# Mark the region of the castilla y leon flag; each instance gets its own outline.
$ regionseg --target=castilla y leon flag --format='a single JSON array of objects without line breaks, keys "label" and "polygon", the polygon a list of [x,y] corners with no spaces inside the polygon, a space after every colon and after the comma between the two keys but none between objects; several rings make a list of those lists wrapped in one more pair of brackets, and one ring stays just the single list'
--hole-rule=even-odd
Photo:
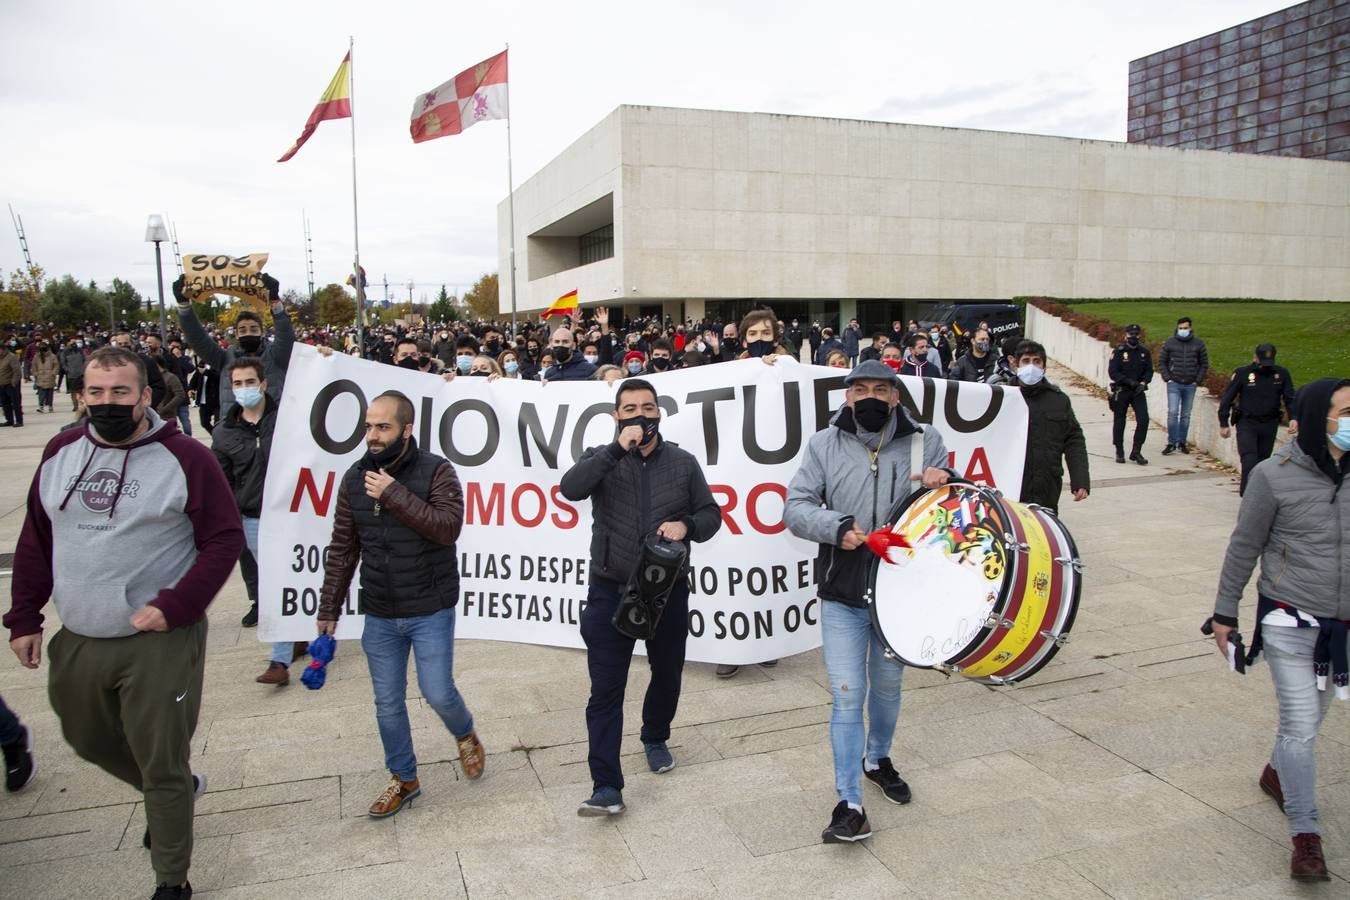
[{"label": "castilla y leon flag", "polygon": [[414,142],[422,142],[440,137],[458,134],[479,121],[508,118],[507,50],[464,71],[432,91],[416,97],[412,111],[410,131]]},{"label": "castilla y leon flag", "polygon": [[557,315],[575,316],[578,306],[578,291],[574,289],[558,298],[543,314],[544,319]]},{"label": "castilla y leon flag", "polygon": [[321,121],[351,117],[351,102],[350,69],[351,55],[349,51],[309,117],[299,137],[294,144],[277,162],[284,162],[292,158],[300,148],[312,135]]}]

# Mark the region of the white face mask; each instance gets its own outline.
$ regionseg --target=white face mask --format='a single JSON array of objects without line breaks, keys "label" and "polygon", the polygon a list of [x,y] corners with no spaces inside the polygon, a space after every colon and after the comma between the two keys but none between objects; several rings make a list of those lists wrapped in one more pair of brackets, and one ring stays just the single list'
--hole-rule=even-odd
[{"label": "white face mask", "polygon": [[1018,368],[1016,373],[1018,378],[1021,383],[1028,386],[1033,386],[1044,379],[1045,370],[1033,364],[1028,364]]},{"label": "white face mask", "polygon": [[593,365],[599,362],[599,356],[595,354],[588,354],[584,356],[585,361]]}]

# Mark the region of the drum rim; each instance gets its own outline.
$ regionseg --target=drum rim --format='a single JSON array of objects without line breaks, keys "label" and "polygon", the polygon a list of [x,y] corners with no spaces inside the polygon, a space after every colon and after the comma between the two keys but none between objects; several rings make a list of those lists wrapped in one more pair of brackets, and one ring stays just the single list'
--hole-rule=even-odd
[{"label": "drum rim", "polygon": [[[1052,660],[1061,648],[1061,643],[1043,638],[1049,646],[1048,650],[1042,658],[1032,663],[1006,680],[1022,681],[1037,673]],[[1043,507],[1037,507],[1038,511],[1050,518],[1058,527],[1066,541],[1070,561],[1081,561],[1077,546],[1070,531],[1064,525],[1062,519],[1050,509]],[[1069,600],[1069,608],[1060,635],[1068,634],[1072,628],[1079,606],[1083,584],[1083,577],[1075,577],[1072,594]]]},{"label": "drum rim", "polygon": [[[868,569],[869,596],[867,600],[869,613],[874,632],[883,645],[895,658],[909,667],[930,669],[958,665],[972,649],[984,642],[994,629],[986,624],[982,626],[970,642],[948,658],[932,663],[911,662],[890,643],[878,619],[875,590],[876,574],[884,560],[873,554]],[[888,518],[893,528],[905,511],[921,497],[935,489],[919,487],[897,503]],[[1008,600],[1008,591],[1012,579],[1005,577],[1001,583],[989,616],[997,615],[1001,619]],[[997,498],[1001,497],[994,488],[964,479],[953,478],[941,487],[967,487],[989,492]],[[1014,567],[1015,555],[1000,535],[996,536],[1004,545],[1009,568]],[[1001,505],[996,505],[1001,514],[1007,515]]]},{"label": "drum rim", "polygon": [[[1021,680],[1038,669],[1059,649],[1055,641],[1044,636],[1044,632],[1051,629],[1064,613],[1065,608],[1063,567],[1053,561],[1059,551],[1068,552],[1069,548],[1065,542],[1059,540],[1059,535],[1067,535],[1067,530],[1058,519],[1046,516],[1053,528],[1044,528],[1051,553],[1051,593],[1036,634],[1019,655],[998,671],[982,677],[989,678],[999,678],[1006,682]],[[1028,505],[1029,511],[1043,526],[1048,523],[1041,516],[1046,511],[1042,506]]]}]

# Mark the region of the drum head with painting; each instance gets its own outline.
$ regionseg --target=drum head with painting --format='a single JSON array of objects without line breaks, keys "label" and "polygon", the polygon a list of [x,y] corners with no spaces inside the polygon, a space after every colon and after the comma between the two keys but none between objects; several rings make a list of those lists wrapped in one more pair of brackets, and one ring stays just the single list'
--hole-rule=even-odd
[{"label": "drum head with painting", "polygon": [[1004,537],[1006,526],[994,493],[969,484],[951,484],[916,495],[904,508],[892,530],[904,534],[912,549],[891,549],[890,562],[879,561],[875,564],[871,598],[873,619],[887,646],[908,665],[930,667],[958,659],[988,634],[987,619],[1002,608],[1010,562]]}]

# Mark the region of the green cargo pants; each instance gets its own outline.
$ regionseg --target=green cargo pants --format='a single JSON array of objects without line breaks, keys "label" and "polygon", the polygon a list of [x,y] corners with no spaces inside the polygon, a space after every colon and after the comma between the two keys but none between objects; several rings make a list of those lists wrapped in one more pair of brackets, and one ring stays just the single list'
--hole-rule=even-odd
[{"label": "green cargo pants", "polygon": [[193,625],[166,632],[145,632],[122,638],[87,638],[63,628],[54,635],[48,647],[50,703],[61,721],[63,734],[77,754],[142,792],[152,845],[151,858],[158,882],[176,885],[186,881],[191,858],[194,789],[190,764],[190,744],[198,719],[203,683],[207,625],[205,619]]}]

